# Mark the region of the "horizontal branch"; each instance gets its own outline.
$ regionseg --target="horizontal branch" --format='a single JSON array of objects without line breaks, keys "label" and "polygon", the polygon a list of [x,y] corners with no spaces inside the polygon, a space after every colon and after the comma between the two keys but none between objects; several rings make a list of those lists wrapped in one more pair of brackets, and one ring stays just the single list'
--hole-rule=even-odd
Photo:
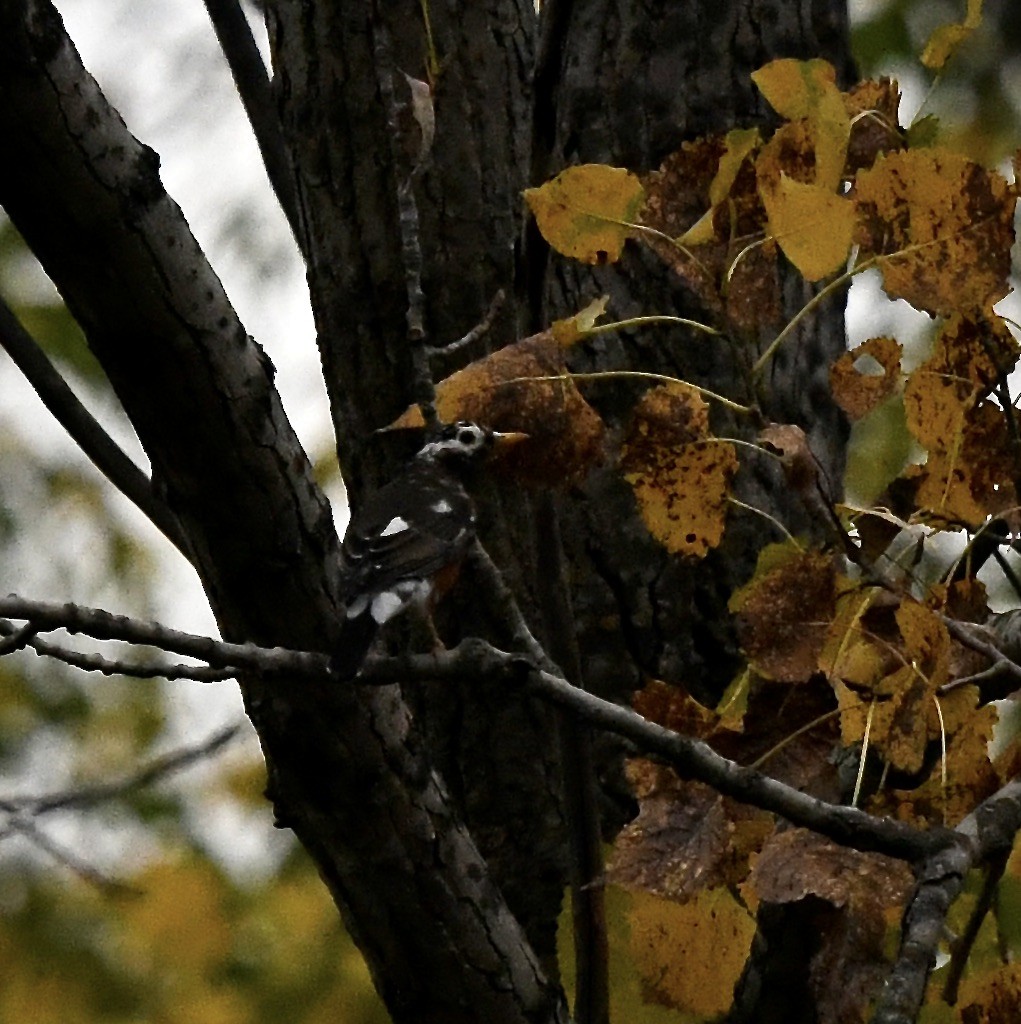
[{"label": "horizontal branch", "polygon": [[[572,685],[560,676],[537,665],[532,656],[504,652],[479,639],[467,639],[450,651],[399,657],[371,657],[357,679],[364,685],[387,685],[411,678],[430,680],[487,678],[515,685],[566,708],[590,725],[630,739],[639,750],[663,760],[682,777],[696,779],[735,799],[775,813],[853,849],[879,852],[912,862],[933,855],[949,845],[952,833],[945,829],[920,830],[894,820],[877,818],[856,808],[831,804],[803,793],[760,772],[728,760],[701,741],[686,737],[648,720],[631,709],[616,705]],[[330,658],[323,654],[227,643],[83,606],[30,601],[13,596],[0,599],[0,615],[27,620],[39,632],[61,628],[105,640],[115,640],[155,647],[205,661],[210,665],[235,670],[318,680],[330,678]]]},{"label": "horizontal branch", "polygon": [[[265,648],[252,644],[234,644],[195,634],[175,630],[158,623],[144,621],[74,604],[33,601],[10,595],[0,599],[0,616],[28,621],[37,633],[63,629],[72,634],[82,634],[98,640],[110,640],[158,648],[164,651],[200,660],[213,667],[270,674],[285,673],[303,677],[321,678],[328,672],[328,659],[325,655],[293,651],[281,648]],[[147,676],[155,674],[145,666],[132,666],[122,662],[125,675],[134,675],[140,670]],[[28,646],[38,648],[37,640],[28,640]]]}]

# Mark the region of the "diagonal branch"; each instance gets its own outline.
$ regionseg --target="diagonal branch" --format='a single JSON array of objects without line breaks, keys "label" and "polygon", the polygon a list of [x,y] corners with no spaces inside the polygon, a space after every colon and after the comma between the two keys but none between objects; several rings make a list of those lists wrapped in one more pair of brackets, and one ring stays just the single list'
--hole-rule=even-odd
[{"label": "diagonal branch", "polygon": [[0,300],[0,343],[39,396],[43,403],[86,455],[111,483],[135,504],[190,561],[187,542],[176,518],[170,510],[153,492],[150,480],[106,432],[78,399],[64,379],[4,301]]},{"label": "diagonal branch", "polygon": [[299,207],[293,174],[280,123],[276,114],[271,83],[248,22],[237,0],[203,0],[222,51],[226,59],[259,148],[270,183],[296,240],[301,240]]},{"label": "diagonal branch", "polygon": [[35,817],[56,811],[85,809],[110,800],[124,796],[170,776],[214,755],[237,738],[241,730],[241,723],[236,723],[219,730],[197,744],[185,746],[155,759],[120,780],[35,796],[6,798],[2,809],[10,813],[15,812]]},{"label": "diagonal branch", "polygon": [[955,828],[948,843],[928,856],[917,870],[918,883],[905,914],[899,955],[882,992],[872,1020],[873,1024],[914,1024],[922,1004],[929,975],[935,963],[939,944],[944,934],[946,916],[953,901],[962,890],[968,871],[977,865],[1008,853],[1021,826],[1021,779],[1014,779],[984,801]]}]

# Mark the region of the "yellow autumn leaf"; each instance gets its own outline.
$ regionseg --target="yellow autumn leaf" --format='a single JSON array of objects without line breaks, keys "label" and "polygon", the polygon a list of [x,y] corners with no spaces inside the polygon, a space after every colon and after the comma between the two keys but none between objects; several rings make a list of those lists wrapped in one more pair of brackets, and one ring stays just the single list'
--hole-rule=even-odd
[{"label": "yellow autumn leaf", "polygon": [[726,1012],[732,1004],[734,987],[746,963],[756,929],[754,919],[725,887],[700,892],[691,900],[682,904],[640,891],[632,892],[629,916],[631,953],[642,980],[644,999],[696,1015],[700,1019],[714,1019]]},{"label": "yellow autumn leaf", "polygon": [[714,206],[727,198],[745,159],[756,147],[761,140],[758,128],[730,130],[725,137],[725,150],[720,159],[718,170],[709,187],[710,202]]},{"label": "yellow autumn leaf", "polygon": [[963,22],[938,27],[931,35],[919,59],[923,65],[934,70],[942,69],[946,63],[960,46],[981,23],[983,0],[968,0],[965,18]]},{"label": "yellow autumn leaf", "polygon": [[820,104],[822,96],[830,89],[836,90],[834,68],[826,61],[818,58],[803,62],[793,58],[781,58],[772,61],[752,73],[751,77],[756,86],[776,112],[788,120],[808,118]]},{"label": "yellow autumn leaf", "polygon": [[690,247],[709,244],[716,239],[715,217],[717,210],[713,206],[676,240],[681,246]]},{"label": "yellow autumn leaf", "polygon": [[791,121],[805,120],[808,124],[815,154],[815,183],[832,190],[836,188],[843,175],[851,124],[844,98],[836,85],[834,68],[827,61],[819,59],[804,61],[785,58],[771,62],[752,74],[753,81],[776,112]]},{"label": "yellow autumn leaf", "polygon": [[823,186],[799,182],[782,173],[775,189],[763,181],[760,193],[767,214],[769,230],[787,257],[808,281],[816,281],[838,270],[846,263],[855,227],[855,212],[853,203]]},{"label": "yellow autumn leaf", "polygon": [[632,485],[644,523],[651,534],[671,552],[701,557],[721,542],[724,528],[730,481],[738,465],[733,445],[708,436],[708,407],[695,390],[680,383],[649,390],[636,407],[632,424],[621,451],[620,468],[626,480]]},{"label": "yellow autumn leaf", "polygon": [[985,311],[1007,294],[1016,195],[1003,177],[949,150],[936,147],[887,153],[857,176],[854,195],[858,210],[858,236],[863,258],[878,256],[885,291],[893,298],[904,298],[921,311],[947,316],[954,312]]},{"label": "yellow autumn leaf", "polygon": [[525,190],[524,196],[542,234],[552,247],[562,254],[592,264],[617,261],[644,200],[644,189],[637,177],[625,169],[595,164],[588,164],[568,168],[541,186]]}]

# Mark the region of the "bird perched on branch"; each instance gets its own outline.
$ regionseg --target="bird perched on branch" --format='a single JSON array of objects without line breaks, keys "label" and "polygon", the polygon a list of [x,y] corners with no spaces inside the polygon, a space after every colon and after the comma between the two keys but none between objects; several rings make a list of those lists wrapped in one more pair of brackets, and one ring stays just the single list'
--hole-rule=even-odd
[{"label": "bird perched on branch", "polygon": [[475,536],[475,509],[464,483],[474,469],[499,450],[524,438],[524,434],[496,432],[467,421],[445,426],[419,450],[403,473],[374,493],[352,517],[341,547],[341,595],[346,612],[332,669],[343,678],[356,676],[379,628],[411,605],[429,611],[452,585]]}]

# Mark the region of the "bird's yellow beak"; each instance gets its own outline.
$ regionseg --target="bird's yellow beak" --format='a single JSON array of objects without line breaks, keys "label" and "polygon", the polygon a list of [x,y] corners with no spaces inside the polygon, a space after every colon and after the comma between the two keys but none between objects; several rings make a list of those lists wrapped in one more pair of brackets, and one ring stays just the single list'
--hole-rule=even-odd
[{"label": "bird's yellow beak", "polygon": [[504,432],[492,431],[495,452],[501,452],[511,448],[524,441],[529,439],[530,435],[522,432]]}]

